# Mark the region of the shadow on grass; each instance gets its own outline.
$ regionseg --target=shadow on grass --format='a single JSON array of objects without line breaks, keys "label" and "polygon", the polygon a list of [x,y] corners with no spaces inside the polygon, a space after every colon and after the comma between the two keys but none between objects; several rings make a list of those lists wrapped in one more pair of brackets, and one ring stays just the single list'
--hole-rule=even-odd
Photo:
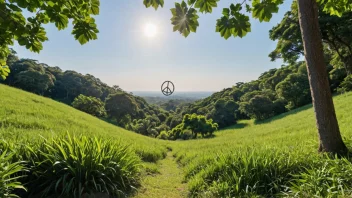
[{"label": "shadow on grass", "polygon": [[312,108],[312,104],[307,104],[309,105],[306,105],[302,107],[295,109],[279,115],[273,117],[265,120],[259,120],[261,121],[255,120],[254,123],[255,125],[266,124],[286,117],[292,115],[299,113],[302,111],[307,110],[311,108]]},{"label": "shadow on grass", "polygon": [[234,129],[241,129],[246,127],[250,124],[246,123],[240,123],[227,127],[226,127],[221,130]]}]

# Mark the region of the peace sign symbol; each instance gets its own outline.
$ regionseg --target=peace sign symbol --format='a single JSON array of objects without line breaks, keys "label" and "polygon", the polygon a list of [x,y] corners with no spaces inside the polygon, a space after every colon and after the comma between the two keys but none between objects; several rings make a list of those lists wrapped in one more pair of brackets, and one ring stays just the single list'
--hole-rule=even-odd
[{"label": "peace sign symbol", "polygon": [[174,91],[175,88],[173,83],[170,81],[166,81],[162,84],[161,89],[162,93],[166,96],[170,96]]}]

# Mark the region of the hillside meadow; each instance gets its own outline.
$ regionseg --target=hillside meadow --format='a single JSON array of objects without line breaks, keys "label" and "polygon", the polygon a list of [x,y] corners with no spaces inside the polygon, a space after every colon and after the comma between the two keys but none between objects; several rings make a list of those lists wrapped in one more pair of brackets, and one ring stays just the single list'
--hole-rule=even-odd
[{"label": "hillside meadow", "polygon": [[[1,136],[0,151],[4,156],[0,158],[0,163],[7,167],[19,162],[22,169],[0,179],[1,186],[7,186],[0,190],[6,189],[23,197],[30,196],[56,196],[83,197],[87,194],[95,194],[99,192],[117,197],[131,196],[144,197],[277,197],[351,197],[352,167],[349,157],[340,158],[317,154],[318,141],[313,110],[310,105],[289,112],[261,122],[241,121],[236,125],[216,132],[213,138],[183,141],[165,141],[147,137],[120,128],[61,103],[0,84],[2,96],[0,100],[0,132]],[[352,108],[349,104],[352,99],[352,92],[334,97],[341,132],[346,143],[350,148],[352,131]],[[26,194],[23,190],[14,190],[9,184],[14,176],[19,176],[18,180],[29,190]],[[182,186],[182,193],[174,187]],[[7,171],[0,169],[0,175]]]}]

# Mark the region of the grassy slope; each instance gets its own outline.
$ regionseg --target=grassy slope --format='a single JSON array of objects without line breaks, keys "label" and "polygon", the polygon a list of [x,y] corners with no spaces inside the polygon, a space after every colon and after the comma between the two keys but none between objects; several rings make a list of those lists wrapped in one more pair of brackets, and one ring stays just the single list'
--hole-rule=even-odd
[{"label": "grassy slope", "polygon": [[145,161],[153,161],[166,155],[166,147],[158,140],[140,135],[123,129],[107,123],[97,118],[77,110],[64,104],[17,89],[2,85],[0,85],[0,92],[2,95],[0,101],[0,133],[3,138],[14,140],[14,138],[20,140],[38,138],[40,134],[45,137],[64,133],[68,132],[74,134],[79,134],[83,133],[87,135],[91,134],[109,138],[116,138],[126,143],[131,144],[138,154],[142,156]]},{"label": "grassy slope", "polygon": [[[2,96],[0,100],[0,135],[6,139],[13,139],[36,138],[38,134],[48,136],[67,132],[97,135],[109,138],[118,138],[131,144],[135,150],[147,159],[154,159],[166,154],[165,144],[173,148],[173,153],[184,167],[186,179],[189,183],[188,187],[191,191],[204,186],[202,178],[214,163],[214,159],[220,154],[225,155],[231,153],[244,156],[248,154],[248,149],[264,153],[272,152],[274,150],[267,150],[273,148],[282,152],[289,152],[291,156],[302,158],[310,157],[316,154],[318,142],[313,109],[309,106],[284,114],[261,123],[255,123],[251,121],[244,121],[230,128],[217,132],[216,137],[211,139],[169,142],[157,140],[139,135],[114,126],[89,115],[78,111],[66,105],[16,89],[0,85],[0,92]],[[341,131],[347,143],[350,144],[352,132],[352,107],[350,103],[352,99],[352,92],[344,95],[338,96],[334,99]],[[145,182],[144,188],[149,188],[149,192],[158,192],[158,188]],[[162,174],[172,174],[175,170],[166,170]],[[179,186],[174,183],[168,186]],[[175,191],[174,198],[179,192]],[[170,160],[163,163],[169,164]]]},{"label": "grassy slope", "polygon": [[[211,139],[205,139],[177,142],[174,146],[178,152],[178,156],[191,156],[197,154],[198,156],[204,154],[223,152],[245,147],[249,147],[261,149],[265,147],[284,147],[292,149],[304,147],[303,150],[315,152],[318,147],[318,137],[315,122],[314,112],[310,105],[286,113],[260,123],[256,123],[252,121],[240,121],[238,124],[215,133],[216,137]],[[352,107],[349,102],[352,101],[352,93],[348,93],[343,95],[335,97],[334,101],[341,132],[345,139],[350,139],[352,134],[352,129],[351,125],[352,121]]]},{"label": "grassy slope", "polygon": [[[224,172],[219,171],[216,173],[215,163],[218,163],[218,168],[222,166],[218,156],[238,156],[238,159],[254,159],[247,156],[253,152],[260,157],[276,151],[284,155],[284,158],[291,158],[299,163],[317,157],[318,141],[318,137],[315,123],[314,112],[310,105],[301,108],[273,118],[260,123],[255,123],[252,121],[243,121],[234,126],[216,133],[216,137],[211,139],[206,139],[177,142],[173,146],[178,162],[183,163],[190,191],[199,190],[201,187],[205,191],[210,188],[212,184],[205,184],[211,175],[224,174]],[[334,101],[341,132],[346,143],[351,147],[351,143],[352,129],[351,125],[352,121],[352,107],[350,101],[352,101],[352,93],[348,93],[334,98]]]}]

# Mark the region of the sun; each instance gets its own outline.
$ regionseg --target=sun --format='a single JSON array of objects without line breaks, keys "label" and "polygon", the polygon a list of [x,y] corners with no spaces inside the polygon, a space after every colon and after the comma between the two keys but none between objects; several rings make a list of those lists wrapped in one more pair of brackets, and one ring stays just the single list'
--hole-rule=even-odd
[{"label": "sun", "polygon": [[147,23],[145,26],[144,32],[147,37],[155,37],[157,34],[157,29],[156,25],[155,25],[151,23]]}]

